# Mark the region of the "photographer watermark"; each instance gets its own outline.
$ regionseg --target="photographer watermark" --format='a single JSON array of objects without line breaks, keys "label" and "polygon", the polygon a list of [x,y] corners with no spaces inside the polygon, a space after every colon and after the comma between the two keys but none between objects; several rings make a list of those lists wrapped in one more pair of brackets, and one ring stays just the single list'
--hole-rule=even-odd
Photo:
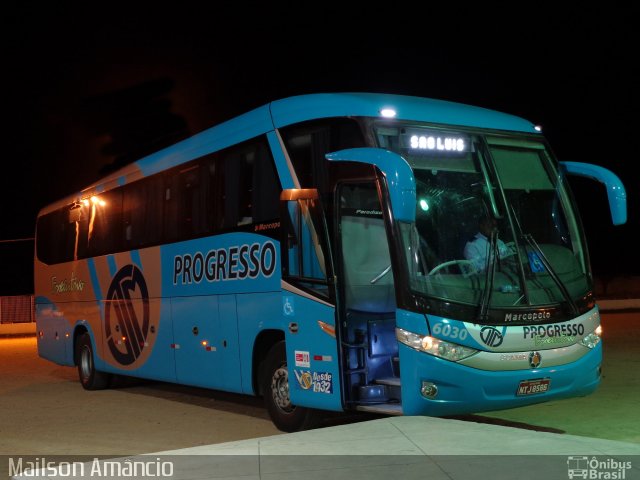
[{"label": "photographer watermark", "polygon": [[53,461],[43,457],[25,459],[21,457],[8,457],[9,477],[29,478],[34,477],[40,478],[45,477],[66,478],[98,478],[102,477],[111,478],[171,478],[174,474],[174,466],[172,461],[164,461],[157,457],[147,460],[142,457],[106,460],[95,458],[90,462],[70,461]]},{"label": "photographer watermark", "polygon": [[580,456],[569,456],[567,460],[568,475],[569,479],[578,478],[586,479],[611,480],[622,480],[626,479],[626,472],[632,468],[632,461],[622,461],[611,458],[601,459],[596,457]]}]

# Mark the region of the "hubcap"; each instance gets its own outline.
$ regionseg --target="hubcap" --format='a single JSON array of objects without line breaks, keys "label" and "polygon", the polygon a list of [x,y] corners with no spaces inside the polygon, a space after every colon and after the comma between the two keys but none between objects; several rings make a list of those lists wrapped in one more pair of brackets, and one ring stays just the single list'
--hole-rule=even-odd
[{"label": "hubcap", "polygon": [[289,393],[288,372],[285,365],[276,370],[273,375],[271,385],[271,392],[274,402],[278,409],[285,413],[291,413],[295,408],[291,403]]}]

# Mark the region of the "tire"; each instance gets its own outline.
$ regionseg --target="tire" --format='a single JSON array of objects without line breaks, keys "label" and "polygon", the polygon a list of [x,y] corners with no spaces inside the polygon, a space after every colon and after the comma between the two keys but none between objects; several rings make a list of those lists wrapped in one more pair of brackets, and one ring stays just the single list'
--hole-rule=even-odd
[{"label": "tire", "polygon": [[285,341],[281,341],[273,346],[265,358],[263,365],[262,391],[264,395],[265,405],[272,421],[279,430],[286,432],[292,432],[309,429],[317,426],[321,418],[318,411],[309,408],[301,407],[291,404],[289,394],[289,382],[286,357]]},{"label": "tire", "polygon": [[108,387],[110,380],[110,375],[96,370],[94,361],[95,357],[89,333],[83,333],[78,337],[75,349],[78,372],[80,382],[84,389],[89,390],[100,390]]}]

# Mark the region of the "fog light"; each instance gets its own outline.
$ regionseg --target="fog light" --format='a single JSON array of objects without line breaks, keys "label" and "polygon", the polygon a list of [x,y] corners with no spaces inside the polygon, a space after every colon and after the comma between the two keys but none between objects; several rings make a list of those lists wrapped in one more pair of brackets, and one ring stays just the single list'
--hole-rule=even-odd
[{"label": "fog light", "polygon": [[438,388],[437,387],[434,383],[426,381],[423,381],[422,384],[421,389],[421,393],[423,397],[432,399],[436,397],[438,392]]}]

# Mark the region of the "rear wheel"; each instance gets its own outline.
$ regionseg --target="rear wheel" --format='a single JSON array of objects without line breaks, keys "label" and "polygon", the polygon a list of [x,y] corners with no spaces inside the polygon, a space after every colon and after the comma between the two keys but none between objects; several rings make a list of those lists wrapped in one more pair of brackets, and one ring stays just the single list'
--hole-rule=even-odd
[{"label": "rear wheel", "polygon": [[285,342],[279,342],[273,346],[265,358],[262,382],[262,390],[264,394],[265,405],[273,422],[278,429],[287,432],[292,432],[312,428],[318,424],[320,419],[319,413],[313,409],[296,406],[291,403],[289,391],[289,379],[286,356]]},{"label": "rear wheel", "polygon": [[80,383],[87,390],[99,390],[107,387],[110,379],[110,375],[96,370],[94,360],[95,357],[89,333],[83,333],[78,337],[76,345],[76,358]]}]

